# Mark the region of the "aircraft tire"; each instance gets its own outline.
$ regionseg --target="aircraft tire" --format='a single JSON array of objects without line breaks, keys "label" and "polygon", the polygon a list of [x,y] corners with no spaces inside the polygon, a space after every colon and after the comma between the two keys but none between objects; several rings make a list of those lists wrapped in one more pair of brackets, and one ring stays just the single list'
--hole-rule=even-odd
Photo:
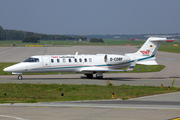
[{"label": "aircraft tire", "polygon": [[22,80],[23,79],[22,75],[18,75],[18,80]]},{"label": "aircraft tire", "polygon": [[96,74],[96,78],[99,79],[103,79],[103,76],[99,76],[99,78]]},{"label": "aircraft tire", "polygon": [[93,74],[86,74],[86,75],[88,79],[92,79],[93,78]]}]

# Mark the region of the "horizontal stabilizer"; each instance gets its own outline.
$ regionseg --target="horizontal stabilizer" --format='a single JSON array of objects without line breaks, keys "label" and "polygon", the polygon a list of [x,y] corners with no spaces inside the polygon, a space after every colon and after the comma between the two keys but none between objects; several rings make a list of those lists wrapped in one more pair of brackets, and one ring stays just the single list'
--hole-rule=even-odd
[{"label": "horizontal stabilizer", "polygon": [[168,39],[166,38],[161,38],[155,37],[151,37],[147,40],[154,42],[162,41],[166,41]]},{"label": "horizontal stabilizer", "polygon": [[155,60],[151,60],[149,61],[138,61],[137,64],[148,65],[158,65],[158,64]]}]

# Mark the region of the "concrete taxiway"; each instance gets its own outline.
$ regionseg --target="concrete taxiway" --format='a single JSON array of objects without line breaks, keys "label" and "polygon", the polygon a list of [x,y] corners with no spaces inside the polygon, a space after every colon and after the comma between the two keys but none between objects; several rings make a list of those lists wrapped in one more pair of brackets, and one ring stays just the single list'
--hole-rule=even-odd
[{"label": "concrete taxiway", "polygon": [[[90,120],[101,119],[105,120],[108,119],[137,120],[169,120],[175,118],[180,117],[180,91],[175,93],[170,93],[166,94],[149,96],[132,99],[125,101],[119,99],[115,100],[91,101],[54,102],[27,104],[22,103],[10,104],[0,104],[0,119],[10,120],[14,119],[27,120],[58,120],[60,119],[67,120],[71,119],[76,120]],[[0,83],[39,83],[80,84],[96,84],[105,85],[108,81],[112,82],[116,85],[126,84],[131,85],[150,85],[159,86],[162,84],[165,86],[170,86],[174,78],[175,78],[174,86],[180,87],[180,55],[175,53],[171,53],[163,52],[158,51],[156,55],[158,63],[167,66],[162,71],[153,73],[132,73],[104,74],[104,79],[88,79],[84,76],[80,74],[60,75],[24,75],[24,80],[17,80],[17,75],[8,75],[0,76]],[[98,53],[117,54],[124,54],[129,52],[133,52],[137,51],[137,47],[113,46],[74,46],[72,47],[47,47],[37,48],[15,47],[0,47],[0,62],[20,62],[26,59],[32,55],[43,55],[48,54],[52,55],[67,54],[75,54],[76,50],[81,54],[94,54]]]},{"label": "concrete taxiway", "polygon": [[[162,83],[165,86],[170,86],[174,79],[174,77],[156,77],[158,76],[153,77],[151,76],[155,73],[138,73],[138,75],[135,73],[107,73],[105,74],[104,75],[104,79],[95,79],[97,78],[91,79],[87,79],[86,76],[79,74],[72,74],[54,75],[23,75],[23,80],[19,80],[17,79],[17,75],[6,75],[0,76],[0,83],[41,83],[49,84],[53,83],[62,84],[90,84],[107,85],[108,82],[111,82],[115,84],[113,85],[119,85],[123,84],[132,85],[141,85],[160,86],[161,86]],[[175,79],[174,86],[176,87],[180,87],[180,77],[176,77]]]},{"label": "concrete taxiway", "polygon": [[9,120],[13,119],[28,120],[57,120],[61,119],[66,120],[96,120],[94,119],[103,120],[107,120],[111,119],[116,120],[122,119],[123,120],[159,120],[170,120],[174,118],[180,117],[180,98],[179,96],[180,92],[174,92],[176,93],[171,93],[137,98],[124,101],[120,99],[112,100],[79,101],[57,102],[32,103],[26,103],[4,104],[0,104],[0,119],[3,118]]}]

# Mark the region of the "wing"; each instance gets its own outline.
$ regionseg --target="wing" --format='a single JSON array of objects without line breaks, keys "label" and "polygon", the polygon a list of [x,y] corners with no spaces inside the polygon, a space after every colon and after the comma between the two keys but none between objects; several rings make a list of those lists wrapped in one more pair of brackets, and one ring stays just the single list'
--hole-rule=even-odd
[{"label": "wing", "polygon": [[118,71],[132,71],[134,68],[138,60],[137,59],[125,70],[119,70],[113,69],[103,68],[91,67],[87,69],[88,68],[81,69],[81,72],[105,72]]}]

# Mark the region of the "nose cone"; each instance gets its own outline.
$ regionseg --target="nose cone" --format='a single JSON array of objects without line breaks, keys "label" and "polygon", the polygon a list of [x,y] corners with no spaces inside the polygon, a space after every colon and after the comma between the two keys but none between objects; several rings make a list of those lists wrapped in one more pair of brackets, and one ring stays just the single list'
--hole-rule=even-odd
[{"label": "nose cone", "polygon": [[16,70],[13,66],[9,66],[11,67],[8,67],[2,70],[5,72],[14,72]]},{"label": "nose cone", "polygon": [[3,71],[6,72],[11,72],[11,70],[8,66],[7,68],[4,68]]},{"label": "nose cone", "polygon": [[3,69],[4,72],[20,72],[24,70],[26,68],[21,64],[17,64],[13,65]]}]

